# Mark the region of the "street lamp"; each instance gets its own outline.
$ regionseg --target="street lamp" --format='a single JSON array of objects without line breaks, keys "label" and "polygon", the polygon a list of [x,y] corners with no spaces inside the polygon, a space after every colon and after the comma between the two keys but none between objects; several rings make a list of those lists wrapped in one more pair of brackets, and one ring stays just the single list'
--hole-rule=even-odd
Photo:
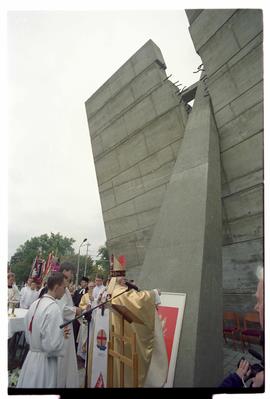
[{"label": "street lamp", "polygon": [[79,247],[78,257],[77,266],[76,279],[76,283],[75,281],[76,288],[78,285],[78,281],[79,271],[80,255],[80,249],[83,244],[83,243],[87,241],[87,238],[85,238],[82,242]]},{"label": "street lamp", "polygon": [[88,252],[88,247],[92,244],[88,243],[86,244],[87,248],[85,261],[84,272],[84,276],[86,276],[86,268],[87,264]]}]

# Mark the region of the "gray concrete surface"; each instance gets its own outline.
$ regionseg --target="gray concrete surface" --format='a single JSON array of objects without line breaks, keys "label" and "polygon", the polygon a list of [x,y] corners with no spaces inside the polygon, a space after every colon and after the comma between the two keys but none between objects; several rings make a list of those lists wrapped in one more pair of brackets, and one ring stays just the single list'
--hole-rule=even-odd
[{"label": "gray concrete surface", "polygon": [[[146,255],[138,281],[139,286],[146,289],[150,287],[160,287],[162,291],[175,292],[182,292],[187,294],[185,311],[181,334],[181,341],[179,349],[174,382],[174,386],[183,387],[193,387],[214,386],[222,377],[222,311],[222,276],[221,245],[222,241],[221,204],[220,159],[218,136],[211,112],[209,97],[205,96],[205,87],[202,82],[198,87],[193,109],[188,120],[183,140],[160,211]],[[209,341],[212,349],[209,354]]]},{"label": "gray concrete surface", "polygon": [[166,78],[164,60],[158,47],[150,40],[139,50],[95,93],[86,101],[86,108],[98,183],[109,252],[118,255],[123,254],[127,257],[128,273],[129,278],[135,278],[144,259],[145,254],[159,211],[183,136],[187,118],[188,117],[184,104],[179,104],[179,98],[176,94],[177,88]]},{"label": "gray concrete surface", "polygon": [[195,48],[202,60],[208,78],[207,83],[220,138],[222,178],[223,230],[223,267],[224,309],[243,312],[253,310],[254,304],[253,294],[256,289],[255,269],[263,261],[263,96],[262,11],[255,9],[220,10],[203,10],[199,13],[194,14],[194,10],[185,10],[190,22],[190,32]]}]

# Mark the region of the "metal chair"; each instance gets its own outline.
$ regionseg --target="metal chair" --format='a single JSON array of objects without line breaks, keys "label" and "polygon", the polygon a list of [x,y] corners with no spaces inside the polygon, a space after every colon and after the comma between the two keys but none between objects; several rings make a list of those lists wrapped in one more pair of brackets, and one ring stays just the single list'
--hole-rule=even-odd
[{"label": "metal chair", "polygon": [[240,335],[243,348],[243,352],[244,351],[246,346],[245,343],[247,343],[249,348],[250,346],[250,342],[260,344],[262,331],[259,319],[259,313],[257,312],[249,312],[243,315],[243,327],[240,331]]},{"label": "metal chair", "polygon": [[236,350],[237,350],[236,341],[238,337],[240,330],[239,316],[236,312],[230,311],[225,311],[223,314],[223,336],[226,344],[227,342],[227,337],[231,338],[233,342],[234,348]]}]

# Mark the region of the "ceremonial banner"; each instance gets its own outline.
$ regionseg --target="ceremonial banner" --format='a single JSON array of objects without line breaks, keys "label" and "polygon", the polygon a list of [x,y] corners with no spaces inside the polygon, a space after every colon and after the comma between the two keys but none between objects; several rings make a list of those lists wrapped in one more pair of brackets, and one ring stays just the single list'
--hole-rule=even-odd
[{"label": "ceremonial banner", "polygon": [[45,269],[43,275],[43,279],[48,275],[51,270],[51,264],[53,256],[53,253],[51,253],[48,255],[48,259],[46,263]]},{"label": "ceremonial banner", "polygon": [[158,312],[160,319],[162,323],[163,333],[164,338],[167,352],[169,369],[168,367],[168,375],[166,383],[163,387],[173,387],[174,376],[176,363],[181,331],[183,317],[184,313],[186,294],[182,293],[174,293],[162,292],[160,297],[161,301],[161,304],[158,308]]},{"label": "ceremonial banner", "polygon": [[108,352],[109,330],[109,309],[104,309],[104,313],[102,316],[102,312],[101,308],[96,310],[95,321],[94,333],[93,342],[93,359],[92,363],[91,384],[91,388],[106,388],[107,384],[107,368]]},{"label": "ceremonial banner", "polygon": [[40,256],[42,255],[37,255],[33,263],[32,269],[29,277],[32,277],[35,282],[39,284],[40,283],[42,282],[42,276],[44,272],[45,268],[45,260]]}]

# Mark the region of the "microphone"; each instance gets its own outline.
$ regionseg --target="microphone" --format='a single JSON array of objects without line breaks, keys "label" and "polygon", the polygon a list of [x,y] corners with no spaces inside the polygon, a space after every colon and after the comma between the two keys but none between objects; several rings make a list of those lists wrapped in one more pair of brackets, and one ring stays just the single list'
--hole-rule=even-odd
[{"label": "microphone", "polygon": [[135,285],[127,280],[125,283],[125,285],[130,289],[128,290],[133,289],[135,289],[133,290],[139,291],[139,288]]}]

